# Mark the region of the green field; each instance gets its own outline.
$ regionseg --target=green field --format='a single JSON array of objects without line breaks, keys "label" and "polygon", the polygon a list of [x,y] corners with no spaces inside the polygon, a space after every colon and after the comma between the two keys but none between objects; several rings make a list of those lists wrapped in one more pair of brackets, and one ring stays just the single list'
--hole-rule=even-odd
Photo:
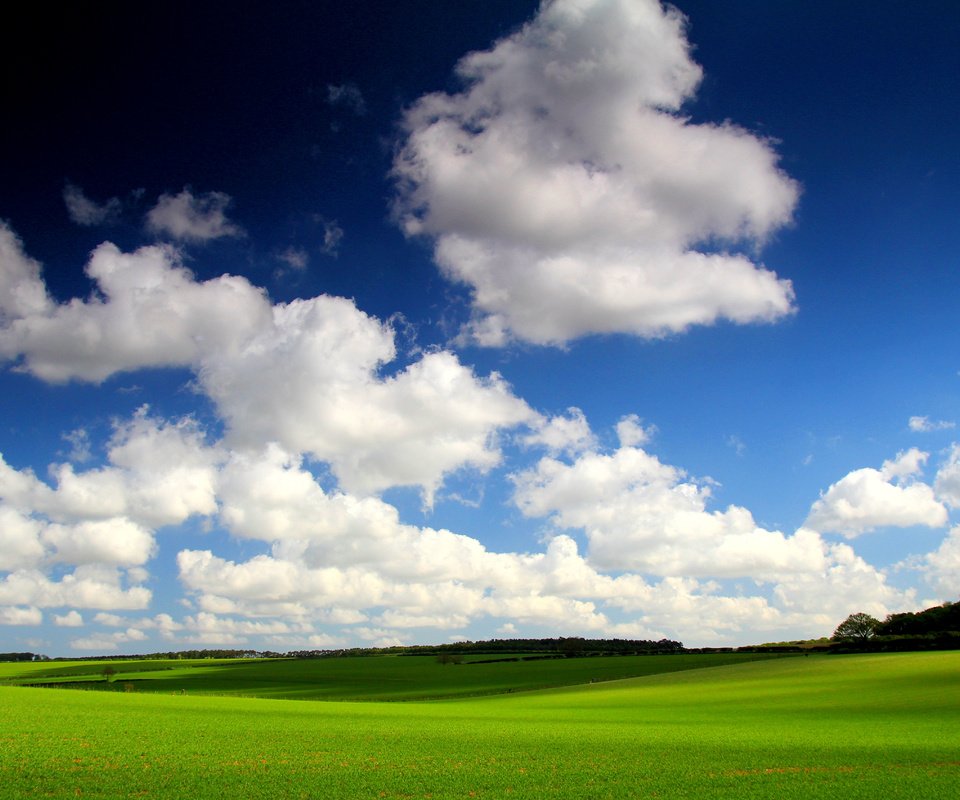
[{"label": "green field", "polygon": [[[501,660],[490,663],[469,663],[491,657],[476,656],[460,665],[440,664],[434,656],[362,657],[312,659],[221,659],[149,661],[94,661],[0,664],[0,682],[21,685],[68,685],[91,689],[121,691],[126,690],[196,694],[213,694],[280,699],[299,699],[405,701],[477,696],[566,686],[783,657],[782,655],[721,653],[660,656],[628,656],[516,661]],[[107,665],[117,672],[112,681],[106,681],[101,673]]]},{"label": "green field", "polygon": [[[556,689],[426,702],[312,702],[187,694],[0,687],[4,723],[0,731],[0,797],[323,798],[812,798],[951,798],[960,796],[960,654],[950,652],[799,657],[712,666]],[[384,670],[407,659],[352,659],[355,670]],[[464,682],[481,666],[512,668],[525,664],[438,666]],[[223,665],[190,668],[216,676]],[[6,665],[2,674],[9,678],[25,665]],[[617,662],[612,659],[570,659],[583,664]],[[670,667],[667,656],[646,658]],[[567,661],[530,663],[537,668]],[[411,696],[405,682],[399,696]]]}]

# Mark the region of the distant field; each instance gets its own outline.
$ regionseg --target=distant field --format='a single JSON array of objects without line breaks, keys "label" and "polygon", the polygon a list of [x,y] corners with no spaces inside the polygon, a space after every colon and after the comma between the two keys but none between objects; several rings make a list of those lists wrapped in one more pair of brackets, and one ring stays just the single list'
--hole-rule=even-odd
[{"label": "distant field", "polygon": [[[21,684],[76,684],[87,688],[197,694],[221,694],[280,699],[369,700],[384,701],[464,697],[557,687],[782,657],[766,654],[691,654],[662,656],[625,656],[440,665],[433,656],[359,657],[294,660],[233,659],[214,660],[44,662],[0,665],[0,681]],[[103,678],[102,672],[107,665],[117,671],[109,685]]]},{"label": "distant field", "polygon": [[[114,693],[0,687],[4,721],[0,733],[0,797],[307,798],[748,798],[951,798],[960,795],[960,652],[803,657],[727,665],[561,689],[434,702],[327,703],[143,693]],[[466,675],[473,667],[445,667]]]}]

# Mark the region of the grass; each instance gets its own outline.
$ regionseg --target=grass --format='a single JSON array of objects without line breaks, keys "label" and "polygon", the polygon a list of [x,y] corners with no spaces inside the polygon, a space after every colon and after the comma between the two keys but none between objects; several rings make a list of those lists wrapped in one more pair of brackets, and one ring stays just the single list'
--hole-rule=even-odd
[{"label": "grass", "polygon": [[[138,691],[215,694],[282,699],[363,700],[391,701],[476,696],[590,683],[781,657],[767,654],[690,654],[665,656],[628,656],[442,665],[433,656],[361,657],[291,660],[239,659],[177,661],[136,661],[0,664],[0,680],[19,685],[83,684],[84,688],[123,690],[127,685]],[[111,682],[104,680],[102,672],[108,665],[117,671]]]},{"label": "grass", "polygon": [[100,693],[0,687],[5,721],[0,735],[0,797],[303,798],[691,798],[946,798],[960,795],[960,653],[922,653],[805,657],[727,665],[561,689],[439,702],[371,703],[326,703],[143,693]]}]

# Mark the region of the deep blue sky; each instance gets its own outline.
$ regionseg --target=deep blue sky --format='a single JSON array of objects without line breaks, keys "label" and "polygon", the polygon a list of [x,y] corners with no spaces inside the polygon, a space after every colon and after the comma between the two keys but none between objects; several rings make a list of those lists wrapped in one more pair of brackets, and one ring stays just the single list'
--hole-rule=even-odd
[{"label": "deep blue sky", "polygon": [[[0,217],[5,222],[0,289],[0,453],[0,649],[85,654],[224,644],[274,649],[517,635],[668,636],[696,646],[826,635],[851,611],[884,614],[957,598],[960,461],[956,339],[960,92],[960,11],[955,3],[678,2],[686,23],[651,2],[414,1],[401,3],[172,4],[21,11],[4,26]],[[96,247],[100,261],[139,289],[110,291],[83,272]],[[488,50],[486,73],[469,83],[453,71],[463,56]],[[220,275],[243,279],[232,295]],[[719,272],[695,272],[707,256]]]}]

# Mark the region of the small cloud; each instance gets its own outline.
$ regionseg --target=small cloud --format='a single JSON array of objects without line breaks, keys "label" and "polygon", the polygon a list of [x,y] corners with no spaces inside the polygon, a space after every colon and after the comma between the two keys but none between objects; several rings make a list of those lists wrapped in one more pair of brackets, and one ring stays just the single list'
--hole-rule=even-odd
[{"label": "small cloud", "polygon": [[305,249],[291,246],[277,255],[277,259],[285,264],[292,269],[297,271],[301,271],[305,270],[309,262],[309,256]]},{"label": "small cloud", "polygon": [[69,460],[76,463],[84,463],[90,460],[92,456],[89,436],[86,430],[82,428],[78,428],[62,435],[62,439],[70,444],[71,448],[68,454]]},{"label": "small cloud", "polygon": [[117,642],[112,639],[106,638],[86,637],[73,640],[70,643],[71,648],[77,650],[100,651],[112,651],[117,649]]},{"label": "small cloud", "polygon": [[352,629],[352,632],[361,639],[370,642],[370,646],[377,647],[385,647],[402,646],[407,643],[399,636],[397,631],[380,628],[361,627]]},{"label": "small cloud", "polygon": [[747,448],[745,442],[738,436],[734,434],[727,437],[726,442],[727,446],[734,450],[738,457],[742,457]]},{"label": "small cloud", "polygon": [[941,420],[937,421],[933,420],[926,416],[911,416],[908,421],[908,425],[911,431],[918,432],[929,432],[952,429],[956,427],[956,423],[951,421],[945,421]]},{"label": "small cloud", "polygon": [[158,235],[165,234],[177,240],[196,242],[203,242],[226,237],[240,237],[244,235],[243,229],[228,220],[226,211],[232,201],[229,195],[221,192],[210,192],[204,195],[195,196],[187,187],[177,195],[162,194],[156,205],[148,212],[146,222],[149,231]]},{"label": "small cloud", "polygon": [[527,446],[544,446],[552,454],[566,453],[575,454],[582,452],[595,444],[595,438],[583,413],[579,408],[571,407],[567,409],[566,416],[558,416],[537,419],[532,425],[534,432],[523,438],[522,443]]},{"label": "small cloud", "polygon": [[365,115],[367,110],[365,101],[358,87],[352,83],[337,85],[327,85],[327,102],[332,106],[344,106],[353,111],[357,116],[361,116]]},{"label": "small cloud", "polygon": [[149,573],[145,568],[138,566],[127,568],[127,579],[133,584],[141,584],[145,582],[149,579]]},{"label": "small cloud", "polygon": [[103,204],[98,204],[87,197],[81,188],[68,182],[63,190],[63,196],[70,220],[79,225],[90,227],[115,224],[119,219],[122,209],[122,202],[116,197],[110,199]]},{"label": "small cloud", "polygon": [[478,509],[482,507],[484,496],[484,492],[482,486],[476,488],[477,497],[470,497],[458,492],[454,492],[444,493],[443,500],[458,503],[463,506],[469,508]]},{"label": "small cloud", "polygon": [[84,624],[83,619],[81,614],[75,610],[71,610],[66,615],[54,615],[54,625],[61,627],[80,627]]},{"label": "small cloud", "polygon": [[11,606],[7,607],[0,607],[0,625],[9,626],[32,625],[38,625],[42,623],[42,613],[38,608],[31,606],[24,607],[20,606]]},{"label": "small cloud", "polygon": [[622,418],[616,425],[616,430],[621,446],[626,447],[634,447],[646,445],[657,432],[657,428],[654,424],[643,428],[641,419],[636,414],[630,414]]},{"label": "small cloud", "polygon": [[945,525],[948,521],[947,509],[935,496],[933,488],[917,479],[928,457],[926,453],[913,448],[882,464],[881,469],[865,468],[852,471],[831,486],[812,506],[804,526],[820,532],[837,532],[848,539],[883,527],[910,527],[919,525],[935,528]]},{"label": "small cloud", "polygon": [[921,473],[924,465],[930,455],[916,448],[912,448],[907,451],[898,453],[897,458],[884,461],[881,472],[884,479],[891,482],[900,483]]},{"label": "small cloud", "polygon": [[344,229],[334,220],[326,220],[321,216],[317,216],[317,220],[323,227],[323,243],[319,251],[325,255],[335,257],[337,256],[340,244],[344,236]]}]

